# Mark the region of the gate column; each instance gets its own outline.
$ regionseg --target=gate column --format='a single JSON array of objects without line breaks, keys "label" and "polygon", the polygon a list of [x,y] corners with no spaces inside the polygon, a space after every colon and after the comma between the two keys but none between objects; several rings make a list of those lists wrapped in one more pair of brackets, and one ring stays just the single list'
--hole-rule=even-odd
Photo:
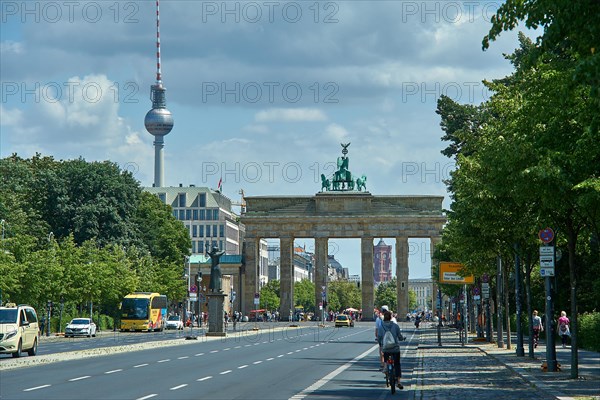
[{"label": "gate column", "polygon": [[243,247],[244,255],[244,273],[240,274],[241,284],[243,291],[241,298],[241,310],[244,315],[249,316],[250,310],[254,308],[254,294],[259,291],[257,283],[258,279],[258,260],[259,238],[245,238]]},{"label": "gate column", "polygon": [[281,296],[280,303],[280,316],[281,320],[288,320],[294,307],[293,286],[294,282],[293,275],[293,248],[294,238],[281,238],[280,240],[280,295]]},{"label": "gate column", "polygon": [[409,274],[408,265],[408,237],[396,237],[396,265],[397,287],[397,311],[399,320],[404,320],[409,310],[409,302],[408,279]]},{"label": "gate column", "polygon": [[363,237],[361,240],[361,280],[362,302],[362,316],[363,320],[371,321],[374,320],[374,281],[373,258],[373,237]]},{"label": "gate column", "polygon": [[[315,239],[315,260],[316,264],[314,269],[315,273],[314,281],[315,283],[315,304],[318,305],[323,299],[322,292],[327,291],[327,280],[328,270],[327,266],[328,258],[328,238],[319,237]],[[327,311],[326,307],[322,310],[326,313]],[[318,317],[322,317],[321,313],[319,313]],[[318,308],[315,312],[319,312]]]}]

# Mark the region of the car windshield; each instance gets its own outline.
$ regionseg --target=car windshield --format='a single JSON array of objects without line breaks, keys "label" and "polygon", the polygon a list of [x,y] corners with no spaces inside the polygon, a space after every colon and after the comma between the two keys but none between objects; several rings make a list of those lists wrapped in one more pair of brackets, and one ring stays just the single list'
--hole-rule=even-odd
[{"label": "car windshield", "polygon": [[135,319],[139,320],[148,319],[148,313],[149,299],[137,298],[125,298],[122,303],[122,319]]},{"label": "car windshield", "polygon": [[338,316],[337,319],[340,320],[346,320],[347,318],[347,316],[343,316],[342,314],[342,316]]},{"label": "car windshield", "polygon": [[71,324],[78,325],[86,325],[90,324],[90,323],[89,319],[73,319],[71,322]]},{"label": "car windshield", "polygon": [[13,324],[17,322],[17,317],[18,313],[16,308],[14,308],[9,309],[0,309],[0,324],[6,324],[10,323]]},{"label": "car windshield", "polygon": [[170,316],[169,318],[168,316],[168,321],[179,321],[179,317],[177,316]]}]

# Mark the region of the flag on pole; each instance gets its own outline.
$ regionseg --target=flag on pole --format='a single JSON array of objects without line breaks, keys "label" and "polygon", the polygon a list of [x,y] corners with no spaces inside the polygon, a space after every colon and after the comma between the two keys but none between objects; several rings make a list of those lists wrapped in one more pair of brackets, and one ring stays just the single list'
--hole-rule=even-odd
[{"label": "flag on pole", "polygon": [[222,176],[219,181],[217,190],[220,191],[222,190]]}]

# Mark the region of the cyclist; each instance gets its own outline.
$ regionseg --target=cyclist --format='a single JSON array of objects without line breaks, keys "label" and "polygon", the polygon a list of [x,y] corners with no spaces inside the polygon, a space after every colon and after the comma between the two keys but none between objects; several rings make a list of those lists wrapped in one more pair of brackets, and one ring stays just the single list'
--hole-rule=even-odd
[{"label": "cyclist", "polygon": [[386,361],[391,355],[393,358],[397,381],[397,387],[403,390],[403,386],[400,382],[401,373],[400,362],[400,353],[399,342],[403,339],[399,326],[392,319],[391,311],[387,310],[383,312],[383,320],[380,327],[377,328],[378,342],[381,350],[384,336],[387,331],[391,332],[396,344],[395,348],[391,350],[387,350],[383,351],[383,357]]},{"label": "cyclist", "polygon": [[[381,341],[380,341],[378,336],[381,329],[382,322],[383,320],[383,314],[386,310],[387,311],[389,312],[389,308],[386,304],[381,307],[381,311],[377,317],[375,323],[375,340],[378,341],[379,345],[380,363],[380,371],[384,371],[385,364],[384,362],[383,353],[381,350]],[[395,324],[397,322],[395,318],[392,315],[392,320]]]}]

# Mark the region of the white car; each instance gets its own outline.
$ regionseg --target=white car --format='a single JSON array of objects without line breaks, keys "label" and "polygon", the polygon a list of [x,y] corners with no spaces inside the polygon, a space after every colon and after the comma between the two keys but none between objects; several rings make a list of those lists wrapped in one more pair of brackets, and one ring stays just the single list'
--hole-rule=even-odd
[{"label": "white car", "polygon": [[4,307],[0,307],[0,354],[11,354],[16,358],[21,357],[22,351],[26,351],[31,357],[37,354],[39,328],[37,315],[33,307],[25,305],[17,305],[13,303],[9,303]]},{"label": "white car", "polygon": [[183,322],[180,318],[180,317],[176,315],[172,315],[167,318],[166,323],[166,329],[173,329],[182,330],[184,327]]},{"label": "white car", "polygon": [[91,337],[96,335],[96,324],[89,318],[75,318],[66,326],[65,331],[65,337],[84,336]]}]

